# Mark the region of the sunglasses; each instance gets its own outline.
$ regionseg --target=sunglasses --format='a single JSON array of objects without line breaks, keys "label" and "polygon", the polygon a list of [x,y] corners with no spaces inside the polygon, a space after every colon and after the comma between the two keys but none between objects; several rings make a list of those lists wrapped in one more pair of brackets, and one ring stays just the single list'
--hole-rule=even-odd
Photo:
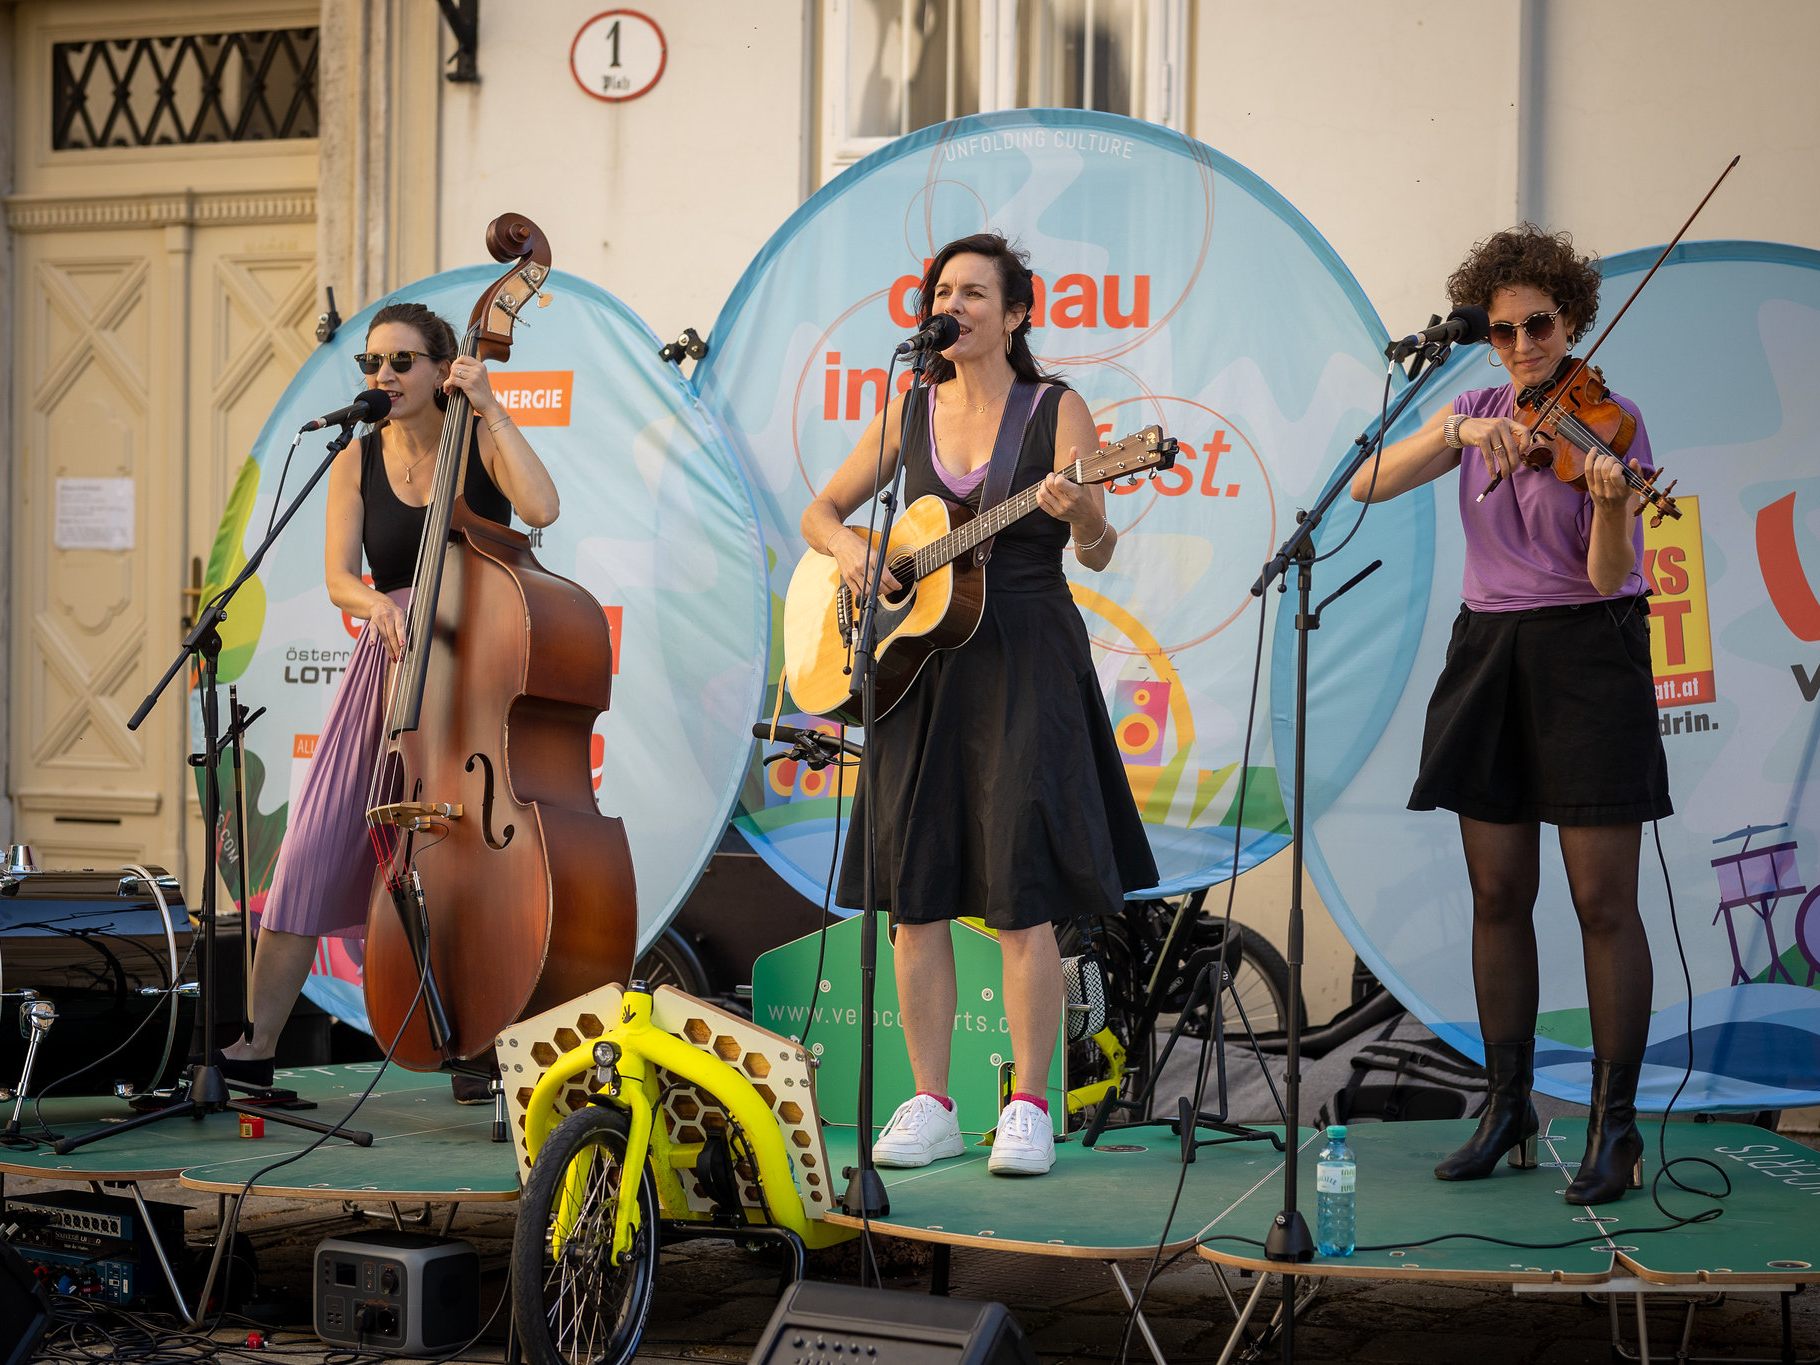
[{"label": "sunglasses", "polygon": [[430,353],[412,350],[384,353],[358,353],[354,358],[359,370],[366,375],[376,375],[384,365],[389,364],[395,374],[404,374],[410,370],[416,357],[432,358]]},{"label": "sunglasses", "polygon": [[1557,315],[1564,309],[1563,305],[1550,312],[1536,312],[1518,323],[1502,322],[1492,322],[1489,326],[1489,341],[1492,346],[1499,349],[1509,349],[1516,344],[1517,330],[1520,326],[1534,342],[1543,343],[1551,338],[1555,331]]}]

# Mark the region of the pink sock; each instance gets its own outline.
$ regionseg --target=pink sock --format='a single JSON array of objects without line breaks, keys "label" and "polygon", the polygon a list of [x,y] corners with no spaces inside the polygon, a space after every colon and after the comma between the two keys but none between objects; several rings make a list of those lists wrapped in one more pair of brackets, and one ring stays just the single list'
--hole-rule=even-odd
[{"label": "pink sock", "polygon": [[1011,1098],[1014,1102],[1020,1100],[1033,1104],[1046,1114],[1050,1111],[1046,1100],[1034,1094],[1019,1091],[1012,1094]]},{"label": "pink sock", "polygon": [[926,1095],[938,1101],[948,1112],[953,1112],[955,1106],[953,1100],[949,1097],[926,1091],[917,1091],[917,1095]]}]

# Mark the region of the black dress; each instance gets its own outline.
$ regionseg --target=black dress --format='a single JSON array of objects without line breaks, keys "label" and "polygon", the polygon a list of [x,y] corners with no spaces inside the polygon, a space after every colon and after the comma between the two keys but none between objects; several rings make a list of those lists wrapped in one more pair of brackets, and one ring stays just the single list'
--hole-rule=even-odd
[{"label": "black dress", "polygon": [[[1111,913],[1125,892],[1156,884],[1158,872],[1129,787],[1092,661],[1085,627],[1063,574],[1061,556],[1070,535],[1067,524],[1038,510],[998,534],[987,566],[983,620],[966,645],[931,656],[908,692],[867,737],[866,756],[878,804],[875,900],[899,922],[922,923],[972,915],[1001,930]],[[1009,493],[1037,483],[1052,469],[1061,387],[1044,389],[1026,432]],[[926,408],[916,406],[906,436],[904,505],[930,493],[955,498],[934,467]],[[840,905],[858,908],[863,897],[864,791],[853,807],[837,890]],[[978,488],[967,501],[977,510]]]}]

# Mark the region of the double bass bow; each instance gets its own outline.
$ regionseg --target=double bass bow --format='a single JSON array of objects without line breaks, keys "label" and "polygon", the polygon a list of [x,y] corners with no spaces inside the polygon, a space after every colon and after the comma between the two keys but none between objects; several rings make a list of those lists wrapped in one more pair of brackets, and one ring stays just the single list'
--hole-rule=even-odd
[{"label": "double bass bow", "polygon": [[[541,567],[524,535],[473,513],[462,492],[475,425],[466,395],[450,393],[408,609],[404,653],[392,672],[366,816],[380,870],[369,905],[364,992],[374,1036],[383,1043],[398,1037],[393,1059],[412,1069],[433,1070],[487,1053],[501,1028],[629,973],[637,936],[633,869],[622,822],[595,807],[590,764],[592,725],[609,704],[613,646],[602,606],[584,588]],[[506,213],[487,227],[488,251],[510,267],[476,301],[460,353],[493,363],[509,358],[515,323],[550,275],[551,249],[534,222]]]}]

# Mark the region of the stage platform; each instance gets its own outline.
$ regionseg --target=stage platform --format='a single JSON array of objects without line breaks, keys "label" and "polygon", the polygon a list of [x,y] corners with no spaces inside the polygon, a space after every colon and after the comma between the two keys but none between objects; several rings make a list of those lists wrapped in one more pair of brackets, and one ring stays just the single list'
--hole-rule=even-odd
[{"label": "stage platform", "polygon": [[[373,1093],[347,1124],[374,1134],[373,1146],[362,1148],[332,1137],[308,1156],[259,1178],[250,1193],[301,1199],[448,1202],[516,1200],[519,1190],[512,1145],[491,1142],[491,1106],[457,1106],[445,1074],[412,1072],[395,1066],[386,1068]],[[237,1113],[227,1112],[196,1118],[173,1118],[57,1156],[46,1140],[35,1150],[0,1149],[0,1173],[83,1182],[135,1183],[169,1178],[195,1189],[239,1195],[249,1175],[312,1144],[319,1135],[268,1121],[262,1139],[241,1138]],[[379,1070],[378,1062],[279,1071],[274,1082],[317,1104],[314,1109],[266,1111],[331,1123],[342,1119]],[[53,1098],[42,1104],[43,1119],[58,1136],[73,1136],[135,1116],[125,1103],[110,1097]],[[26,1136],[42,1138],[29,1100],[21,1122]]]}]

